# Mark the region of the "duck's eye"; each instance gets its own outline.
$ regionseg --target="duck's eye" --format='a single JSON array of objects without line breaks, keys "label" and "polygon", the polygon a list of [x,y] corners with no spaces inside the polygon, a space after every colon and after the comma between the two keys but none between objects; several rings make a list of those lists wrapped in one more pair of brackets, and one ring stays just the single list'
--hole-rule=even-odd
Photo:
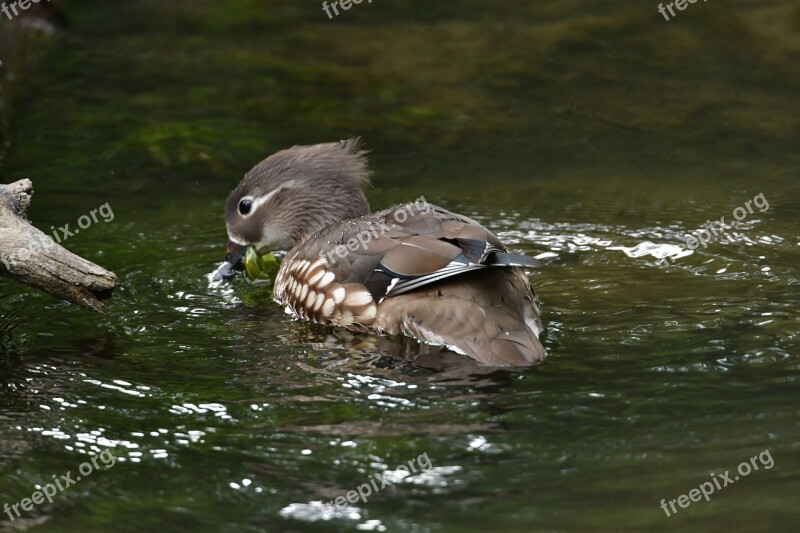
[{"label": "duck's eye", "polygon": [[242,199],[239,203],[239,211],[242,216],[247,215],[251,212],[253,201],[250,199]]}]

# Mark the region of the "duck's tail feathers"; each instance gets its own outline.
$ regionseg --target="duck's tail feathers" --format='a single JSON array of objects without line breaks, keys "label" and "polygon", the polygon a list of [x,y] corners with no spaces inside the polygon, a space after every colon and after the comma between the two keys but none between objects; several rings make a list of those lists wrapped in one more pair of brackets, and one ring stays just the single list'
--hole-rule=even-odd
[{"label": "duck's tail feathers", "polygon": [[488,259],[488,264],[491,266],[512,266],[526,268],[538,268],[542,265],[538,260],[522,254],[518,254],[507,252],[494,252]]},{"label": "duck's tail feathers", "polygon": [[396,298],[388,298],[382,303],[376,323],[378,329],[387,333],[408,335],[430,344],[444,346],[491,366],[526,366],[544,359],[545,351],[538,337],[542,327],[535,296],[530,289],[525,274],[518,269],[485,269],[448,279],[422,290],[411,292]]}]

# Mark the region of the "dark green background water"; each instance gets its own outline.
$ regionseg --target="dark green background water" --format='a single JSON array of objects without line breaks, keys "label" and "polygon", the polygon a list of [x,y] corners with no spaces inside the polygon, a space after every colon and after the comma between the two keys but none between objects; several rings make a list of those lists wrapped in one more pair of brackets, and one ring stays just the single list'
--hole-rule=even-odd
[{"label": "dark green background water", "polygon": [[[683,529],[793,531],[800,517],[800,409],[798,405],[800,270],[800,6],[790,0],[695,3],[667,23],[655,3],[587,0],[418,2],[374,0],[328,21],[318,1],[93,1],[67,2],[68,29],[39,41],[37,57],[10,82],[6,63],[2,183],[31,177],[36,189],[30,217],[42,229],[71,222],[108,201],[115,220],[94,225],[64,243],[71,250],[116,272],[121,282],[105,316],[96,316],[8,280],[0,281],[0,503],[13,504],[106,447],[119,457],[114,467],[92,475],[9,526],[55,531],[219,530],[602,531]],[[530,276],[542,299],[548,357],[542,365],[514,372],[485,370],[429,348],[414,359],[415,344],[352,335],[293,321],[271,302],[268,289],[244,284],[210,288],[206,276],[224,255],[223,200],[245,172],[266,155],[290,145],[336,140],[352,135],[364,136],[375,174],[369,196],[375,209],[420,197],[478,218],[516,249],[543,256],[543,267]],[[726,216],[761,192],[770,203],[703,249],[668,266],[641,250],[667,251],[707,220]],[[426,452],[434,467],[331,517],[319,505]],[[775,462],[668,519],[658,504],[677,497],[767,448]]]}]

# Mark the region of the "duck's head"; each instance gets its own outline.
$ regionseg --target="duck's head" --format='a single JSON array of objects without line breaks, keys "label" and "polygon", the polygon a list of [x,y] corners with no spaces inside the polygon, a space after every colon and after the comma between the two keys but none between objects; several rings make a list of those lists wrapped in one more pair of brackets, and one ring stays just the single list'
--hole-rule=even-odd
[{"label": "duck's head", "polygon": [[335,143],[329,143],[310,146],[296,146],[279,152],[267,158],[250,170],[228,198],[225,215],[229,243],[225,263],[214,276],[215,280],[232,277],[248,246],[254,246],[259,253],[278,250],[289,250],[315,233],[336,222],[365,215],[370,211],[363,189],[370,179],[364,151],[360,149],[360,140],[355,138]]}]

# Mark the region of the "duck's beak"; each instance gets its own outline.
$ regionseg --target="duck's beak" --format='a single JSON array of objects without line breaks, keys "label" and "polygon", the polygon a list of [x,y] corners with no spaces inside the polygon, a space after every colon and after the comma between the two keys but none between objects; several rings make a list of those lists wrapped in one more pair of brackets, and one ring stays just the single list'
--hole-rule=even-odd
[{"label": "duck's beak", "polygon": [[228,246],[228,250],[223,263],[220,266],[214,273],[212,277],[212,281],[220,281],[232,278],[236,275],[236,272],[244,269],[243,258],[248,247],[229,241]]}]

